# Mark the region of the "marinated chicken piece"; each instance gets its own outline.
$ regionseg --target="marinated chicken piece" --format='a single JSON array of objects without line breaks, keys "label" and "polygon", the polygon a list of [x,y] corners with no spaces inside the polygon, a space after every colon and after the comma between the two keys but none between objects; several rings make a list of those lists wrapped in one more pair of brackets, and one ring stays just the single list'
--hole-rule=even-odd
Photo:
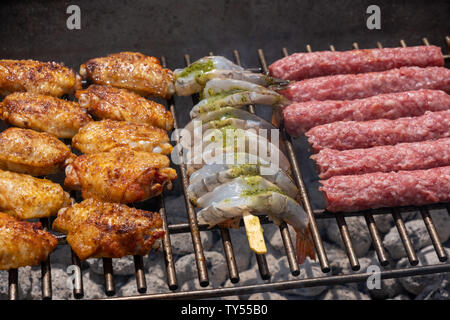
[{"label": "marinated chicken piece", "polygon": [[132,150],[128,148],[117,148],[109,152],[105,152],[79,156],[70,164],[66,168],[66,176],[64,184],[67,188],[72,189],[81,190],[83,199],[92,198],[104,201],[126,203],[130,203],[144,200],[159,195],[163,190],[166,184],[170,190],[172,186],[171,182],[177,178],[176,170],[169,168],[170,161],[167,156],[155,153],[141,152]]},{"label": "marinated chicken piece", "polygon": [[11,125],[50,133],[60,138],[72,138],[78,131],[83,126],[92,120],[86,109],[81,107],[75,102],[68,101],[51,96],[25,92],[19,92],[8,95],[3,101],[2,106],[1,119],[8,121]]},{"label": "marinated chicken piece", "polygon": [[0,169],[29,174],[35,176],[41,176],[56,173],[63,169],[68,162],[75,157],[70,148],[51,134],[38,132],[28,129],[14,128],[10,128],[0,133]]},{"label": "marinated chicken piece", "polygon": [[164,69],[157,58],[148,56],[137,52],[122,52],[111,54],[106,57],[93,58],[80,66],[80,73],[84,78],[88,78],[93,83],[113,86],[128,89],[143,95],[155,96],[165,98],[170,98],[175,91],[172,71],[168,69]]},{"label": "marinated chicken piece", "polygon": [[55,96],[61,96],[65,94],[73,94],[75,90],[81,88],[81,77],[73,70],[55,62],[43,62],[32,60],[0,60],[0,95],[6,95],[13,92],[21,91],[25,91],[50,95]]},{"label": "marinated chicken piece", "polygon": [[128,206],[121,204],[101,202],[93,199],[89,199],[60,210],[56,219],[53,224],[53,229],[59,232],[67,234],[67,241],[73,250],[80,259],[107,257],[108,258],[119,258],[128,255],[147,255],[152,248],[157,249],[160,245],[160,240],[165,234],[162,228],[162,220],[159,213],[146,211],[128,207]]},{"label": "marinated chicken piece", "polygon": [[3,270],[13,269],[26,266],[34,266],[47,259],[50,253],[54,250],[58,243],[57,238],[42,228],[41,222],[33,223],[25,221],[21,221],[4,213],[0,212],[0,269]]},{"label": "marinated chicken piece", "polygon": [[0,211],[4,212],[21,219],[31,219],[47,217],[56,215],[59,209],[63,207],[69,206],[72,202],[68,193],[64,191],[62,187],[58,184],[46,179],[39,179],[25,174],[21,174],[7,171],[0,170]]},{"label": "marinated chicken piece", "polygon": [[143,123],[155,126],[167,130],[172,129],[174,121],[171,113],[162,105],[142,97],[130,91],[109,86],[95,85],[91,85],[85,90],[78,90],[75,95],[79,101],[80,106],[88,109],[96,118],[103,119],[108,119],[138,123]]},{"label": "marinated chicken piece", "polygon": [[138,124],[122,121],[104,120],[89,123],[80,130],[72,139],[72,146],[85,154],[87,154],[110,151],[118,147],[127,147],[136,151],[141,151],[165,154],[170,154],[173,148],[169,141],[168,133],[165,130],[144,124]]}]

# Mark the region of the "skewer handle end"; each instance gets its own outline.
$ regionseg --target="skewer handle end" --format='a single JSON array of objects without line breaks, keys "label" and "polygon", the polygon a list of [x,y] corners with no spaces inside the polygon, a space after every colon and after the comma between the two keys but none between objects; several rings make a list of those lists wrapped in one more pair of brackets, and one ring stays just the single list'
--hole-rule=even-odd
[{"label": "skewer handle end", "polygon": [[247,237],[249,242],[250,249],[254,252],[258,254],[263,254],[267,253],[267,249],[263,235],[263,230],[261,226],[259,218],[249,213],[244,213],[243,215],[244,223],[246,230]]}]

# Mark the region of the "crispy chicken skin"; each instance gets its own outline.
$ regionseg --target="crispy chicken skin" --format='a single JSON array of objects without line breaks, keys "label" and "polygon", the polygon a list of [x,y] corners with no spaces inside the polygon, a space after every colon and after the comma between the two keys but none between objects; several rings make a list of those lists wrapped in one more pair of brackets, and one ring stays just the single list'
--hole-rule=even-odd
[{"label": "crispy chicken skin", "polygon": [[82,126],[93,120],[86,109],[79,106],[78,103],[65,100],[50,96],[26,92],[17,92],[6,96],[1,105],[2,109],[0,116],[2,120],[6,120],[11,124],[23,128],[27,128],[50,133],[60,138],[72,138]]},{"label": "crispy chicken skin", "polygon": [[155,126],[167,130],[172,129],[174,121],[171,113],[162,105],[142,97],[130,91],[109,86],[97,85],[91,85],[85,90],[78,90],[75,94],[79,102],[80,106],[87,108],[96,118],[103,119],[109,119],[121,121],[127,121],[137,123],[143,123]]},{"label": "crispy chicken skin", "polygon": [[72,94],[77,89],[81,89],[81,77],[71,69],[55,62],[43,62],[32,60],[0,60],[0,95],[6,95],[13,92],[21,91],[25,91],[50,95],[55,96],[61,96],[65,94]]},{"label": "crispy chicken skin", "polygon": [[29,175],[0,170],[0,211],[7,213],[20,219],[31,219],[47,217],[56,215],[59,209],[63,207],[69,206],[72,202],[68,193],[64,191],[62,187],[58,184],[46,179],[39,179]]},{"label": "crispy chicken skin", "polygon": [[4,213],[0,212],[0,269],[5,270],[17,268],[25,266],[34,266],[47,259],[48,255],[55,249],[58,241],[52,234],[42,229],[41,223],[33,223],[25,221],[21,221]]},{"label": "crispy chicken skin", "polygon": [[137,52],[122,52],[111,54],[106,57],[93,58],[80,66],[80,74],[94,83],[128,89],[143,95],[155,96],[165,98],[170,98],[174,92],[173,75],[171,70],[162,68],[161,64],[157,58],[148,56]]},{"label": "crispy chicken skin", "polygon": [[128,148],[117,148],[109,152],[105,152],[79,156],[70,164],[66,168],[66,177],[63,185],[70,189],[81,189],[83,199],[93,198],[104,201],[111,202],[130,203],[144,200],[159,195],[167,184],[170,189],[172,185],[171,181],[177,178],[176,170],[169,168],[170,161],[167,156],[155,153],[141,152],[132,150]]},{"label": "crispy chicken skin", "polygon": [[15,128],[11,127],[0,133],[0,169],[29,174],[35,176],[41,176],[56,173],[63,169],[68,162],[75,157],[69,147],[52,135],[38,132],[29,129]]},{"label": "crispy chicken skin", "polygon": [[152,152],[164,154],[170,154],[173,148],[169,141],[168,133],[165,130],[145,124],[138,124],[122,121],[104,120],[89,123],[82,128],[72,139],[72,146],[85,154],[90,154],[100,152],[107,152],[119,147],[127,147],[136,151]]},{"label": "crispy chicken skin", "polygon": [[160,244],[159,240],[163,237],[165,233],[162,229],[162,220],[159,213],[152,212],[131,208],[123,204],[107,203],[91,199],[87,199],[70,207],[61,209],[56,219],[53,223],[53,229],[59,232],[67,234],[67,241],[73,250],[80,259],[107,257],[108,258],[119,258],[128,255],[147,255],[152,248],[158,248]]}]

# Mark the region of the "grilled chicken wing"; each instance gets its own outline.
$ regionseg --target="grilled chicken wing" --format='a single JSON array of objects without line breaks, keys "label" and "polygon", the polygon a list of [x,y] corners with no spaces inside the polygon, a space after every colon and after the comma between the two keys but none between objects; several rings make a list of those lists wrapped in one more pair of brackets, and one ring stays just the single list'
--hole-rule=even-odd
[{"label": "grilled chicken wing", "polygon": [[70,205],[72,202],[68,193],[64,191],[62,187],[58,184],[46,179],[39,179],[25,174],[21,174],[7,171],[0,170],[0,210],[11,215],[21,219],[31,219],[47,217],[56,215],[60,208]]},{"label": "grilled chicken wing", "polygon": [[82,107],[88,108],[91,113],[96,117],[102,119],[122,120],[137,123],[144,123],[168,130],[172,129],[174,120],[170,112],[162,105],[142,97],[128,90],[116,88],[108,86],[96,85],[91,85],[85,90],[79,90],[75,93]]},{"label": "grilled chicken wing", "polygon": [[76,157],[71,151],[69,147],[55,137],[47,133],[41,133],[28,129],[14,128],[10,128],[0,133],[0,169],[7,170],[39,176],[56,173],[62,169],[70,159]]},{"label": "grilled chicken wing", "polygon": [[53,224],[53,230],[67,234],[67,241],[77,256],[81,259],[105,257],[112,258],[118,258],[128,255],[147,255],[152,248],[157,249],[160,245],[160,239],[166,234],[162,229],[162,219],[158,213],[135,209],[122,204],[109,203],[101,202],[93,199],[89,199],[60,210],[56,219]]},{"label": "grilled chicken wing", "polygon": [[92,119],[85,108],[81,108],[76,102],[72,102],[46,95],[24,92],[18,92],[8,95],[3,101],[2,106],[1,119],[7,121],[13,125],[18,127],[27,128],[50,133],[60,138],[72,138],[78,131],[81,127],[91,121]]},{"label": "grilled chicken wing", "polygon": [[157,96],[164,98],[170,98],[175,91],[172,71],[168,69],[164,69],[157,58],[144,55],[137,52],[121,52],[119,53],[111,54],[106,57],[95,58],[88,61],[80,66],[80,74],[94,83],[113,86],[131,90],[143,95]]},{"label": "grilled chicken wing", "polygon": [[170,154],[173,148],[169,141],[168,133],[165,130],[144,124],[138,124],[122,121],[104,120],[89,123],[80,130],[72,139],[72,146],[85,154],[87,154],[110,151],[118,147],[127,147],[136,151],[141,151],[165,154]]},{"label": "grilled chicken wing", "polygon": [[166,184],[171,188],[171,182],[177,178],[176,170],[168,167],[170,163],[169,158],[164,155],[153,153],[134,151],[128,148],[116,148],[110,152],[98,153],[79,156],[70,164],[66,168],[66,176],[64,184],[67,188],[74,189],[81,189],[83,198],[94,198],[100,200],[112,202],[128,203],[142,201],[160,194]]},{"label": "grilled chicken wing", "polygon": [[25,266],[32,266],[36,265],[40,262],[46,260],[48,256],[55,248],[57,244],[57,239],[47,231],[43,230],[41,223],[32,223],[25,221],[21,221],[4,213],[0,212],[0,269],[5,270],[17,268]]},{"label": "grilled chicken wing", "polygon": [[13,92],[20,91],[25,91],[44,94],[55,96],[60,96],[64,94],[71,94],[77,89],[81,89],[81,77],[74,72],[73,70],[55,62],[43,62],[32,60],[0,60],[0,95],[6,95]]}]

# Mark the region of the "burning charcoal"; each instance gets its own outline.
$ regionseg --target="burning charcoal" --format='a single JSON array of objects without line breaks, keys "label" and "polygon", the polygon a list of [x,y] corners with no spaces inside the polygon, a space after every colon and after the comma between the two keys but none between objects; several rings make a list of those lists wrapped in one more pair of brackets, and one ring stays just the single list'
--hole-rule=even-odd
[{"label": "burning charcoal", "polygon": [[[364,217],[349,217],[345,219],[350,233],[355,252],[358,257],[362,257],[366,254],[369,249],[371,245],[371,238]],[[340,232],[336,223],[331,223],[327,230],[327,234],[328,238],[338,245],[343,249],[345,249],[341,236]]]},{"label": "burning charcoal", "polygon": [[[166,279],[155,275],[150,272],[145,272],[145,276],[147,287],[147,293],[151,294],[158,293],[169,292],[169,289],[165,280]],[[119,290],[119,296],[134,296],[138,294],[135,277],[131,277]]]},{"label": "burning charcoal", "polygon": [[[170,236],[171,240],[172,250],[173,254],[185,255],[194,252],[192,242],[192,238],[190,233],[179,233],[177,234],[173,234]],[[206,250],[210,250],[212,246],[213,242],[213,234],[209,230],[205,232],[200,232],[200,236],[202,241],[203,249]]]},{"label": "burning charcoal", "polygon": [[[418,220],[412,220],[405,223],[406,228],[412,244],[414,249],[418,250],[432,243],[423,220],[416,219]],[[398,238],[399,237],[397,227],[392,227],[388,234],[384,237],[383,243],[390,255],[394,260],[398,260],[406,255],[405,249],[402,243]]]},{"label": "burning charcoal", "polygon": [[355,288],[348,286],[334,286],[326,292],[326,293],[323,297],[324,300],[370,300],[369,296],[363,293],[362,293]]},{"label": "burning charcoal", "polygon": [[[429,286],[432,285],[436,286],[445,280],[450,282],[450,273],[440,273],[438,274],[422,275],[411,277],[398,278],[401,284],[405,290],[412,294],[417,295],[421,294],[424,289]],[[439,263],[434,247],[431,245],[424,248],[417,253],[419,260],[419,266],[426,265],[434,265]],[[409,260],[405,257],[400,260],[397,264],[397,268],[404,268],[409,266]],[[444,248],[446,252],[447,256],[450,256],[450,248]]]},{"label": "burning charcoal", "polygon": [[[209,278],[210,283],[215,287],[220,286],[225,281],[228,276],[227,265],[224,257],[221,253],[210,251],[206,251],[204,252],[207,265],[209,268],[208,272]],[[175,263],[175,267],[177,271],[177,278],[180,286],[187,281],[192,279],[196,279],[197,275],[197,269],[195,260],[195,256],[193,253],[188,255],[183,256]]]},{"label": "burning charcoal", "polygon": [[[244,230],[240,229],[229,229],[230,236],[232,243],[237,267],[240,272],[248,269],[250,262],[253,258],[253,255],[248,245],[248,241]],[[223,254],[223,246],[222,241],[217,241],[214,246],[212,250]],[[264,236],[266,233],[267,228],[270,225],[264,225]]]},{"label": "burning charcoal", "polygon": [[380,289],[376,289],[369,290],[369,293],[372,298],[377,299],[381,299],[392,298],[396,296],[402,292],[403,290],[398,280],[399,279],[383,279],[385,280],[381,280],[381,285]]},{"label": "burning charcoal", "polygon": [[248,300],[286,300],[288,299],[284,296],[274,292],[267,292],[263,293],[256,293],[249,296]]}]

